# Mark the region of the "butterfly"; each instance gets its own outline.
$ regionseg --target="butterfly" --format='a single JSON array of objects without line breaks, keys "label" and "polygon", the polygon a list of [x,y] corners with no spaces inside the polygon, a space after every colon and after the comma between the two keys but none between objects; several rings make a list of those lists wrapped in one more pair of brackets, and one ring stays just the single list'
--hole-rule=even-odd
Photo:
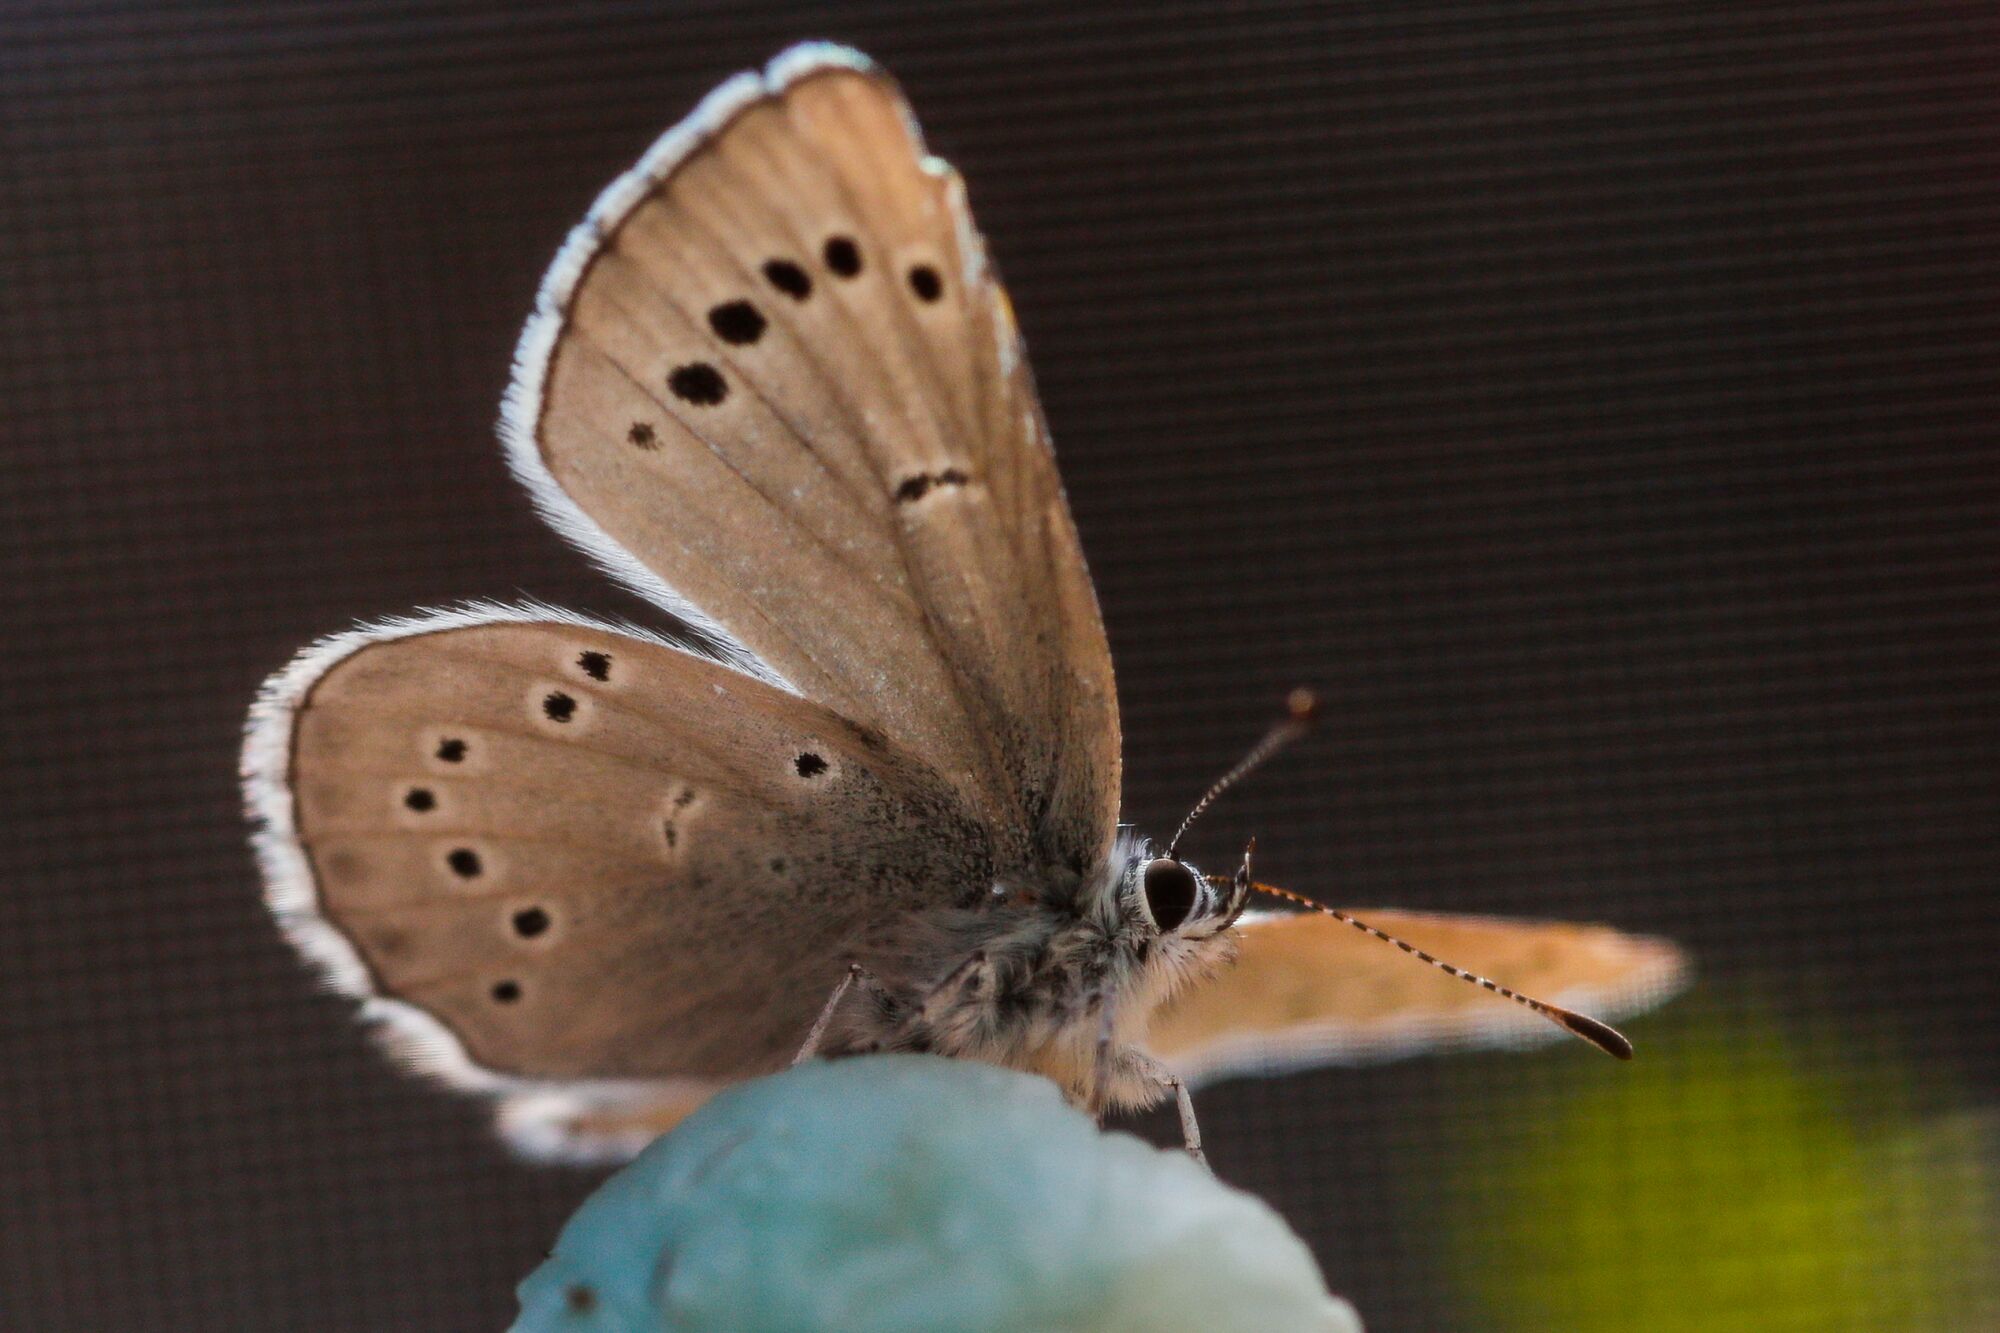
[{"label": "butterfly", "polygon": [[[1011,309],[950,167],[929,154],[896,84],[858,52],[810,43],[724,83],[602,194],[559,251],[521,337],[501,421],[507,460],[545,518],[612,575],[680,623],[674,636],[538,605],[476,604],[363,626],[313,644],[265,684],[248,721],[241,772],[270,907],[287,935],[412,1067],[497,1099],[500,1130],[522,1152],[551,1159],[627,1156],[719,1088],[812,1055],[921,1050],[1042,1072],[1093,1111],[1179,1101],[1192,1148],[1198,1143],[1187,1087],[1227,1072],[1379,1057],[1442,1044],[1519,1040],[1548,1017],[1616,1051],[1623,1038],[1591,1019],[1483,980],[1492,971],[1576,1005],[1626,1012],[1665,996],[1684,969],[1672,945],[1603,928],[1382,912],[1360,921],[1236,873],[1212,876],[1120,823],[1121,729],[1107,639]],[[1304,700],[1250,762],[1303,731]],[[1259,889],[1317,910],[1250,912]],[[1419,969],[1366,935],[1378,935],[1437,964]],[[1496,1003],[1459,979],[1508,995],[1536,1013]]]}]

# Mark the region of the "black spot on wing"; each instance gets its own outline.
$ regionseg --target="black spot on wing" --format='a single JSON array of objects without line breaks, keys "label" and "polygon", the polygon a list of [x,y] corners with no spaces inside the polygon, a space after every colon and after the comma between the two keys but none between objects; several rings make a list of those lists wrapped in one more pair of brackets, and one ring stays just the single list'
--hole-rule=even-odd
[{"label": "black spot on wing", "polygon": [[455,738],[446,738],[441,740],[436,752],[436,757],[443,762],[456,763],[462,762],[466,756],[468,748],[466,740]]},{"label": "black spot on wing", "polygon": [[797,301],[803,301],[811,294],[812,288],[811,278],[799,265],[789,260],[773,258],[762,266],[763,274],[772,286]]},{"label": "black spot on wing", "polygon": [[649,422],[633,422],[629,430],[627,437],[629,443],[636,447],[649,450],[657,447],[657,437],[655,429]]},{"label": "black spot on wing", "polygon": [[716,305],[707,313],[710,326],[720,340],[738,346],[753,344],[761,338],[766,328],[766,321],[760,312],[748,300],[736,300]]},{"label": "black spot on wing", "polygon": [[909,284],[914,294],[924,303],[933,303],[939,300],[943,293],[943,283],[938,271],[931,266],[919,264],[910,268],[907,275]]},{"label": "black spot on wing", "polygon": [[668,387],[675,396],[695,406],[714,406],[724,401],[728,393],[727,383],[715,367],[705,362],[696,362],[677,367],[668,375]]},{"label": "black spot on wing", "polygon": [[824,243],[823,256],[827,267],[839,277],[852,278],[859,275],[863,267],[861,252],[853,239],[845,236],[833,236]]},{"label": "black spot on wing", "polygon": [[611,663],[611,656],[605,652],[591,650],[582,652],[577,659],[577,666],[590,678],[600,682],[608,681]]},{"label": "black spot on wing", "polygon": [[577,704],[575,697],[561,691],[553,691],[546,695],[542,701],[543,714],[550,720],[559,723],[568,723],[575,715]]},{"label": "black spot on wing", "polygon": [[802,778],[814,778],[824,773],[828,767],[827,761],[819,754],[809,751],[798,754],[794,761],[795,772]]}]

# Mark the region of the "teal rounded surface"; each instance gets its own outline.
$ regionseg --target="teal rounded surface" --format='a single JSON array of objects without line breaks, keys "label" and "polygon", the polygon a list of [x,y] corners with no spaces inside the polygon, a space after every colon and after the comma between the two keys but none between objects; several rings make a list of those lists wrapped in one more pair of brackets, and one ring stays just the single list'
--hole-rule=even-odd
[{"label": "teal rounded surface", "polygon": [[723,1092],[608,1181],[567,1222],[549,1259],[522,1283],[516,1333],[927,1333],[945,1328],[973,1333],[1210,1333],[1219,1329],[1359,1333],[1352,1308],[1328,1294],[1310,1253],[1268,1205],[1219,1181],[1179,1151],[1162,1151],[1124,1133],[1103,1133],[1043,1079],[983,1065],[925,1056],[886,1055],[813,1063]]}]

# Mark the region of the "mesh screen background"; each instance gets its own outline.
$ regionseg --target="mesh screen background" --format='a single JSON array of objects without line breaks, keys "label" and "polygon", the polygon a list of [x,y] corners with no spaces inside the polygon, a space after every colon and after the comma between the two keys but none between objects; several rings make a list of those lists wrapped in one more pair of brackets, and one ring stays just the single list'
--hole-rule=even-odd
[{"label": "mesh screen background", "polygon": [[[1601,919],[1685,941],[1702,979],[1678,1007],[1629,1031],[1663,1061],[1735,1026],[1775,1035],[1790,1066],[1860,1110],[1977,1118],[2000,1090],[1995,752],[2000,166],[1991,10],[1898,0],[1802,6],[1412,3],[1121,6],[1071,1],[962,7],[318,4],[10,10],[1,19],[0,624],[5,624],[0,1111],[0,1324],[38,1328],[490,1328],[596,1174],[515,1166],[491,1142],[482,1110],[393,1073],[282,945],[260,904],[232,778],[241,715],[259,679],[311,636],[414,605],[527,592],[592,611],[646,615],[533,520],[490,436],[513,341],[543,266],[593,194],[722,77],[808,35],[857,44],[901,77],[937,149],[961,166],[1025,326],[1120,667],[1131,819],[1167,827],[1300,681],[1328,696],[1324,733],[1219,807],[1196,840],[1211,862],[1255,831],[1267,877],[1341,902]],[[1450,1220],[1507,1201],[1507,1154],[1627,1073],[1579,1047],[1227,1083],[1198,1099],[1218,1172],[1275,1203],[1376,1330],[1509,1326],[1490,1292],[1509,1240]],[[1701,1244],[1712,1194],[1588,1220],[1642,1282],[1649,1237]],[[1759,1109],[1660,1107],[1613,1135],[1671,1161]],[[1834,1290],[1787,1327],[1878,1327]]]}]

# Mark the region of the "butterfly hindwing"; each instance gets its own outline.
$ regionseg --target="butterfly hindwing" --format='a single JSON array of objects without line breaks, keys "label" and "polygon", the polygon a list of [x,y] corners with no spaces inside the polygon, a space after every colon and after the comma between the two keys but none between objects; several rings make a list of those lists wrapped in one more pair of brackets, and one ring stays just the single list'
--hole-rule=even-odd
[{"label": "butterfly hindwing", "polygon": [[726,85],[601,199],[552,270],[522,344],[504,423],[512,462],[555,521],[638,588],[709,633],[736,662],[896,741],[943,773],[989,821],[1003,873],[1084,875],[1107,856],[1118,810],[1118,721],[1107,645],[1009,307],[973,227],[957,173],[928,155],[895,84],[857,55],[805,47]]},{"label": "butterfly hindwing", "polygon": [[[1558,1028],[1325,915],[1249,914],[1240,921],[1236,959],[1213,977],[1192,985],[1154,1014],[1144,1045],[1190,1081],[1291,1067],[1372,1062],[1437,1048],[1528,1044],[1558,1037]],[[1557,1004],[1609,1019],[1639,1011],[1664,1001],[1685,982],[1686,960],[1667,942],[1596,926],[1357,908],[1353,915],[1459,967]]]},{"label": "butterfly hindwing", "polygon": [[506,1080],[731,1079],[777,1067],[796,1047],[858,940],[887,914],[939,905],[940,885],[981,894],[991,879],[991,847],[975,815],[924,763],[814,704],[670,645],[593,624],[485,610],[342,636],[273,681],[253,721],[247,781],[266,823],[261,838],[275,908],[300,944],[329,964],[335,979],[447,1048],[434,1067]]}]

